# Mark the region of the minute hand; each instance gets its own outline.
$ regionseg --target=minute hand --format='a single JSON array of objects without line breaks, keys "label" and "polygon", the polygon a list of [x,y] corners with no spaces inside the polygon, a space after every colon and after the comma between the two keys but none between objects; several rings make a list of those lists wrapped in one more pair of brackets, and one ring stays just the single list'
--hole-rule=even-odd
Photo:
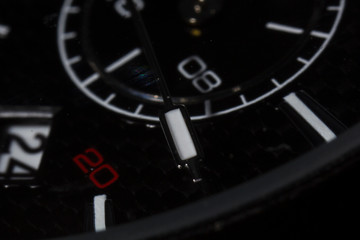
[{"label": "minute hand", "polygon": [[184,166],[188,168],[193,177],[193,182],[198,182],[202,180],[199,173],[198,168],[199,161],[201,161],[203,157],[202,151],[193,126],[185,106],[180,105],[176,106],[173,102],[166,82],[154,50],[152,46],[150,38],[141,15],[136,9],[135,5],[132,0],[128,0],[129,4],[133,16],[132,17],[139,37],[142,44],[145,56],[151,68],[154,72],[159,89],[165,105],[165,109],[159,115],[160,122],[171,151],[178,166]]},{"label": "minute hand", "polygon": [[138,35],[140,39],[144,52],[146,58],[151,68],[154,72],[159,89],[165,105],[166,107],[170,107],[174,105],[166,82],[159,63],[154,50],[152,46],[150,38],[141,15],[136,9],[135,5],[132,0],[128,0],[131,11],[133,14],[132,18],[135,24],[134,24]]}]

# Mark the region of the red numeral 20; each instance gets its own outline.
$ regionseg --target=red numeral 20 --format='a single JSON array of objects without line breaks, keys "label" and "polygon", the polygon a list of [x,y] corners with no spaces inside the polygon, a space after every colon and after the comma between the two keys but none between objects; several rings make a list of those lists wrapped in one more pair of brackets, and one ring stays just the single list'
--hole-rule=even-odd
[{"label": "red numeral 20", "polygon": [[[113,167],[108,164],[103,164],[104,160],[103,156],[95,149],[91,148],[90,148],[86,150],[84,154],[80,154],[74,157],[73,160],[82,171],[87,174],[90,172],[89,177],[89,178],[97,187],[102,189],[107,187],[117,180],[119,176],[117,172],[113,169]],[[101,181],[98,179],[100,175],[105,173],[107,172],[111,174],[111,178],[105,181]]]}]

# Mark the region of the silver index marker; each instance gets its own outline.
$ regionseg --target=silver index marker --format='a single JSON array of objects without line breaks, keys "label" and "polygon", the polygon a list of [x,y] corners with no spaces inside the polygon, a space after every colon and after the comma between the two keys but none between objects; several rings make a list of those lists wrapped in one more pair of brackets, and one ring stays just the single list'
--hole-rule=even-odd
[{"label": "silver index marker", "polygon": [[266,24],[266,28],[270,30],[274,30],[276,31],[283,32],[291,34],[299,35],[304,33],[304,30],[300,28],[286,25],[273,22],[269,22]]},{"label": "silver index marker", "polygon": [[125,55],[120,58],[116,61],[108,66],[105,70],[108,73],[110,73],[121,67],[129,62],[141,54],[142,52],[140,48],[136,48],[134,49]]},{"label": "silver index marker", "polygon": [[341,133],[346,127],[322,106],[303,91],[291,93],[284,97],[284,103],[281,108],[302,133],[314,144],[318,144],[322,142],[329,142],[335,139],[339,133]]},{"label": "silver index marker", "polygon": [[107,196],[105,195],[97,195],[99,196],[95,196],[93,201],[94,211],[94,226],[95,232],[98,232],[106,230],[106,223],[105,206],[105,202],[107,198]]}]

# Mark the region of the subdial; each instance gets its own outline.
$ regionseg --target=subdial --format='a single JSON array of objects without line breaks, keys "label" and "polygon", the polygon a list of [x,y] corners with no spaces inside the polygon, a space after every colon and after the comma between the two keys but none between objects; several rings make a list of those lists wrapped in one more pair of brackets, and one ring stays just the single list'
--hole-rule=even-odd
[{"label": "subdial", "polygon": [[[186,105],[193,120],[204,119],[233,112],[259,102],[273,94],[295,80],[313,64],[327,46],[335,32],[343,14],[344,0],[329,2],[323,0],[286,2],[277,0],[267,1],[199,1],[160,1],[153,6],[142,0],[136,0],[135,4],[142,15],[150,32],[152,43],[162,67],[175,103]],[[125,116],[145,120],[158,121],[157,115],[162,105],[162,97],[158,90],[153,72],[146,59],[139,37],[134,29],[131,13],[124,0],[104,1],[67,0],[62,7],[58,33],[58,42],[62,61],[67,72],[74,83],[91,99],[106,108]]]}]

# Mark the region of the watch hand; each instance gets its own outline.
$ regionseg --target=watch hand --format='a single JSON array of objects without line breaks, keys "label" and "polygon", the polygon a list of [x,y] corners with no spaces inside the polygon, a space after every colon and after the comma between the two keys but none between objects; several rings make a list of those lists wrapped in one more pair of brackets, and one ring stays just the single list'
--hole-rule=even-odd
[{"label": "watch hand", "polygon": [[193,177],[193,182],[200,182],[202,179],[198,170],[198,162],[202,160],[202,151],[189,115],[187,112],[186,107],[182,105],[175,105],[172,100],[167,84],[154,50],[152,46],[150,38],[141,15],[136,8],[134,2],[130,0],[128,4],[132,13],[132,17],[143,47],[145,56],[151,68],[154,72],[159,89],[165,105],[164,110],[160,112],[159,116],[160,122],[171,151],[180,169],[183,165],[188,168]]},{"label": "watch hand", "polygon": [[135,24],[134,24],[144,50],[144,54],[151,68],[154,72],[156,77],[156,81],[160,90],[161,95],[163,98],[165,106],[172,108],[173,104],[170,93],[159,63],[156,56],[155,52],[151,44],[151,41],[148,33],[144,23],[140,14],[136,9],[135,4],[131,0],[127,2],[130,2],[129,6],[132,13],[132,18]]}]

